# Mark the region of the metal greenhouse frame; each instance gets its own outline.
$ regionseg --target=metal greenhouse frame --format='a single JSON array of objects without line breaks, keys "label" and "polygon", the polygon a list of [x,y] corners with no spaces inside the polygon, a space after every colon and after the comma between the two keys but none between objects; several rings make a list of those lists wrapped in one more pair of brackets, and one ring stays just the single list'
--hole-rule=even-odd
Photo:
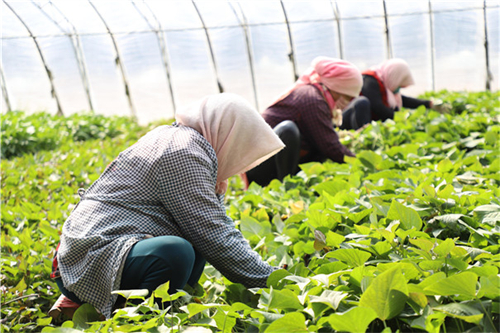
[{"label": "metal greenhouse frame", "polygon": [[[147,1],[131,1],[133,7],[147,24],[147,29],[128,31],[116,31],[108,24],[106,16],[102,14],[96,5],[99,1],[87,1],[98,16],[105,27],[107,36],[111,39],[115,56],[115,62],[127,101],[130,115],[136,119],[139,115],[126,65],[127,60],[123,56],[117,39],[124,35],[153,33],[156,39],[159,53],[168,90],[168,94],[173,112],[181,106],[176,95],[176,85],[172,78],[173,65],[169,48],[168,34],[186,31],[203,33],[208,51],[208,57],[218,92],[231,90],[221,74],[219,60],[215,49],[213,33],[225,28],[239,29],[242,34],[246,61],[251,85],[251,93],[254,105],[258,108],[263,105],[259,95],[256,68],[256,58],[252,36],[252,29],[276,25],[285,25],[288,47],[287,53],[292,79],[297,79],[300,74],[297,56],[297,47],[294,34],[294,27],[301,24],[332,24],[336,31],[337,57],[345,58],[345,36],[344,24],[349,21],[379,19],[383,20],[385,58],[394,57],[391,22],[396,17],[427,15],[430,46],[428,58],[430,62],[430,85],[432,90],[436,90],[436,46],[435,25],[436,15],[457,12],[482,11],[484,30],[484,68],[485,76],[484,89],[492,90],[494,80],[491,57],[492,53],[487,18],[489,13],[498,13],[500,5],[496,2],[484,0],[466,8],[436,9],[435,5],[438,1],[426,0],[427,12],[422,11],[392,14],[388,12],[388,1],[381,0],[383,15],[342,16],[338,1],[328,1],[332,14],[327,18],[297,20],[290,17],[287,7],[288,1],[278,0],[284,19],[273,22],[250,22],[243,6],[244,1],[228,1],[227,4],[234,16],[234,24],[215,26],[207,24],[205,15],[199,7],[201,3],[194,0],[185,0],[181,3],[190,3],[199,21],[194,27],[165,27]],[[88,66],[88,62],[82,42],[82,38],[92,35],[103,35],[103,33],[92,33],[80,32],[70,18],[66,16],[54,0],[25,2],[24,6],[34,6],[60,30],[59,34],[42,35],[33,33],[29,22],[18,8],[19,2],[2,0],[6,10],[10,11],[26,30],[27,34],[15,35],[2,35],[2,41],[18,39],[30,39],[34,44],[50,85],[51,95],[55,101],[58,115],[68,114],[61,102],[60,88],[54,79],[54,74],[44,53],[44,49],[39,40],[46,37],[66,37],[70,40],[74,58],[78,66],[78,70],[87,105],[91,111],[97,108]],[[16,108],[9,87],[9,76],[5,73],[7,69],[2,57],[0,68],[0,76],[4,103],[7,112]],[[495,45],[494,53],[497,58],[498,45]],[[4,54],[10,50],[3,47]],[[57,12],[57,18],[52,14]],[[494,36],[496,42],[499,36]]]}]

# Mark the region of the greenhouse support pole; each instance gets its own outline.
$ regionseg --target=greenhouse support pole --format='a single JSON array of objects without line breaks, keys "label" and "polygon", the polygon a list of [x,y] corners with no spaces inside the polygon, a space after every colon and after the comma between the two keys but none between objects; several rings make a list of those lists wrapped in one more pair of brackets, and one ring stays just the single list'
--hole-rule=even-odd
[{"label": "greenhouse support pole", "polygon": [[386,1],[384,0],[383,1],[384,18],[385,26],[386,46],[387,54],[387,58],[390,59],[393,57],[391,44],[390,40],[390,36],[387,11],[386,5]]},{"label": "greenhouse support pole", "polygon": [[433,28],[434,24],[433,20],[432,7],[431,0],[428,0],[428,6],[429,10],[428,12],[429,16],[430,30],[431,52],[431,71],[432,87],[432,91],[435,91],[435,63],[434,65],[435,59],[435,50],[434,35]]},{"label": "greenhouse support pole", "polygon": [[[50,1],[48,3],[56,9],[59,13],[66,21],[72,28],[72,33],[67,33],[68,37],[70,37],[71,43],[75,57],[77,61],[81,79],[87,98],[90,110],[94,110],[94,109],[90,93],[89,84],[86,66],[84,61],[83,54],[80,42],[76,29],[66,16]],[[65,32],[62,26],[55,20],[37,3],[32,0],[32,3],[49,19],[64,33]]]},{"label": "greenhouse support pole", "polygon": [[294,81],[295,81],[299,78],[296,67],[296,62],[294,52],[293,42],[291,30],[289,22],[284,4],[282,0],[280,0],[280,2],[283,12],[287,29],[289,41],[290,51],[288,55],[290,61],[291,61],[293,69]]},{"label": "greenhouse support pole", "polygon": [[168,54],[166,44],[166,37],[163,30],[160,22],[157,17],[146,2],[143,2],[144,6],[148,9],[156,22],[158,28],[154,28],[147,18],[137,6],[135,2],[132,1],[132,3],[138,12],[140,13],[151,28],[156,34],[164,68],[166,73],[166,76],[169,88],[174,115],[175,117],[176,109],[176,104],[175,100],[170,72],[170,68],[168,58]]},{"label": "greenhouse support pole", "polygon": [[250,44],[250,40],[248,30],[248,22],[239,2],[238,3],[239,8],[243,19],[243,23],[240,19],[236,11],[231,2],[229,4],[234,13],[236,18],[240,24],[240,25],[243,30],[245,38],[246,43],[246,47],[249,64],[253,90],[255,105],[257,110],[259,110],[259,105],[258,100],[256,83],[254,70],[253,63],[254,63],[253,58],[252,49]]},{"label": "greenhouse support pole", "polygon": [[222,86],[220,78],[219,80],[218,70],[216,64],[215,57],[213,51],[212,45],[208,30],[206,26],[202,16],[194,0],[191,1],[197,13],[202,25],[205,32],[206,37],[209,49],[212,62],[215,73],[216,78],[218,87],[220,93],[224,92],[223,86]]},{"label": "greenhouse support pole", "polygon": [[1,62],[0,63],[0,81],[1,85],[2,93],[4,97],[5,102],[7,106],[7,110],[8,112],[12,111],[12,109],[9,98],[5,79]]},{"label": "greenhouse support pole", "polygon": [[491,91],[491,82],[493,78],[490,68],[489,59],[489,44],[488,40],[487,21],[486,0],[484,0],[483,6],[484,24],[484,35],[485,35],[484,39],[486,67],[486,87],[485,85],[486,90]]},{"label": "greenhouse support pole", "polygon": [[42,51],[36,37],[32,33],[27,25],[8,3],[4,0],[4,2],[6,5],[13,13],[19,20],[27,30],[35,45],[39,54],[41,60],[43,64],[51,85],[51,96],[55,99],[57,106],[58,112],[57,110],[57,115],[64,116],[61,106],[56,90],[52,74],[45,59]]},{"label": "greenhouse support pole", "polygon": [[131,95],[124,67],[122,63],[120,53],[117,45],[116,40],[109,27],[103,17],[92,2],[88,0],[89,3],[95,11],[101,20],[105,27],[112,41],[114,49],[116,54],[115,63],[119,68],[122,76],[123,84],[124,82],[125,93],[127,97],[132,116],[136,121],[137,119],[136,111],[132,100]]},{"label": "greenhouse support pole", "polygon": [[343,51],[343,47],[341,31],[340,13],[337,2],[335,0],[335,7],[331,1],[332,8],[334,12],[335,19],[337,24],[338,39],[339,55],[340,59],[342,59],[344,58]]}]

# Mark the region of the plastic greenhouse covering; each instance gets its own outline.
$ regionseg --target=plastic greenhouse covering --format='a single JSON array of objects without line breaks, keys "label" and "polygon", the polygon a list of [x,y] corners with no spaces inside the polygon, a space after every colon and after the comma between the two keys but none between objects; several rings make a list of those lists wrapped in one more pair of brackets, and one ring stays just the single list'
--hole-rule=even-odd
[{"label": "plastic greenhouse covering", "polygon": [[404,90],[410,96],[430,90],[499,90],[499,1],[437,1],[425,0],[403,1],[325,1],[321,0],[301,1],[272,0],[258,1],[124,1],[68,1],[62,0],[40,1],[16,1],[4,0],[1,5],[2,30],[1,61],[2,111],[23,110],[27,112],[44,111],[66,115],[86,110],[106,115],[133,115],[142,123],[173,117],[175,110],[206,95],[222,91],[240,94],[261,111],[305,70],[317,55],[347,59],[362,71],[390,57],[404,58],[410,65],[416,84]]}]

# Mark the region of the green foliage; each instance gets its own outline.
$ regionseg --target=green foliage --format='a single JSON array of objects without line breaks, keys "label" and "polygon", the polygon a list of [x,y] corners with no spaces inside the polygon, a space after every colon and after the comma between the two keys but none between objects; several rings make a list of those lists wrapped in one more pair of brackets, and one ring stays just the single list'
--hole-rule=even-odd
[{"label": "green foliage", "polygon": [[[42,151],[2,161],[2,331],[57,331],[228,332],[336,332],[423,332],[499,332],[500,308],[500,175],[500,97],[499,93],[458,93],[440,92],[426,94],[451,105],[447,114],[421,109],[398,111],[395,119],[371,124],[360,132],[347,132],[343,139],[357,154],[357,158],[347,158],[345,165],[330,162],[303,164],[298,175],[274,182],[263,188],[254,184],[245,192],[238,177],[231,178],[226,200],[228,212],[255,250],[271,265],[288,268],[276,270],[268,280],[266,288],[247,289],[222,277],[212,266],[207,265],[197,288],[168,294],[168,284],[162,286],[149,298],[142,290],[116,291],[131,301],[107,320],[99,321],[88,307],[71,321],[53,322],[45,314],[59,293],[49,276],[52,254],[64,221],[78,199],[76,188],[89,186],[112,159],[148,130],[99,140],[64,142],[54,152]],[[165,300],[162,307],[153,301],[155,297]]]},{"label": "green foliage", "polygon": [[5,113],[1,115],[1,158],[10,158],[20,156],[27,153],[33,153],[43,150],[51,150],[57,148],[64,142],[69,140],[80,141],[99,139],[112,138],[124,132],[134,132],[139,130],[139,126],[131,118],[125,117],[108,117],[91,113],[86,113],[74,114],[67,117],[57,116],[53,116],[46,113],[37,113],[29,115],[19,111]]}]

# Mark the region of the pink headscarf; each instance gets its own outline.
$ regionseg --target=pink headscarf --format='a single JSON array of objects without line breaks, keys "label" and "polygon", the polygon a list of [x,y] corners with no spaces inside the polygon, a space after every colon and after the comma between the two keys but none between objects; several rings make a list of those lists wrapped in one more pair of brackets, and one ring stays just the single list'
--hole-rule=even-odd
[{"label": "pink headscarf", "polygon": [[[312,61],[311,66],[306,71],[295,83],[292,87],[272,104],[273,105],[285,98],[294,90],[306,84],[313,84],[319,86],[322,84],[332,91],[354,97],[358,96],[362,87],[362,75],[358,68],[349,62],[343,60],[321,56],[316,58]],[[323,91],[331,110],[335,109],[335,102],[328,91]]]},{"label": "pink headscarf", "polygon": [[284,144],[260,115],[243,97],[229,93],[223,93],[206,97],[199,102],[191,105],[176,113],[176,120],[179,124],[191,127],[198,131],[212,146],[216,154],[218,162],[218,170],[216,188],[217,193],[222,194],[226,191],[228,178],[234,175],[248,171],[261,163],[284,148]]},{"label": "pink headscarf", "polygon": [[393,92],[400,87],[405,87],[415,84],[408,64],[402,59],[395,58],[385,61],[378,65],[371,68],[370,69],[374,71],[384,84],[387,91],[388,102],[391,107],[402,107],[402,98],[399,92],[395,94]]}]

